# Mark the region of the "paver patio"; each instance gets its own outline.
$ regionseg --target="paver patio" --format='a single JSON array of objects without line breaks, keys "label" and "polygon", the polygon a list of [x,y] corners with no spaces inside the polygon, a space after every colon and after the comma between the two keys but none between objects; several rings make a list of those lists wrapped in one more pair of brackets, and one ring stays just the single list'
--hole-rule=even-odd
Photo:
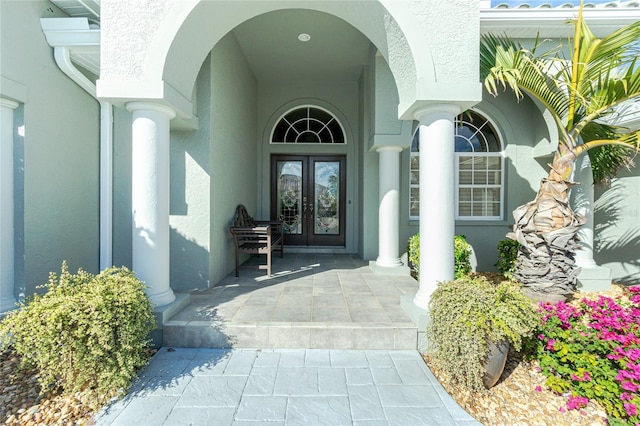
[{"label": "paver patio", "polygon": [[416,350],[242,349],[168,348],[164,347],[159,350],[126,397],[103,411],[96,419],[97,426],[116,425],[330,425],[476,425],[480,424],[458,406],[444,390],[426,366]]},{"label": "paver patio", "polygon": [[400,306],[401,296],[415,294],[418,284],[412,277],[373,274],[367,262],[350,255],[287,253],[283,259],[274,258],[272,278],[267,278],[263,271],[242,270],[239,279],[232,274],[212,288],[191,293],[191,303],[164,325],[164,345],[153,358],[125,398],[104,410],[97,418],[97,425],[401,425],[456,425],[479,424],[456,404],[429,371],[417,350],[417,328]]},{"label": "paver patio", "polygon": [[285,258],[274,258],[272,277],[268,278],[264,271],[242,269],[239,278],[231,274],[212,288],[191,293],[191,304],[176,315],[164,326],[164,344],[168,346],[224,348],[312,348],[335,349],[417,349],[417,328],[400,306],[402,295],[414,296],[419,284],[412,277],[373,274],[367,262],[352,255],[285,253]]}]

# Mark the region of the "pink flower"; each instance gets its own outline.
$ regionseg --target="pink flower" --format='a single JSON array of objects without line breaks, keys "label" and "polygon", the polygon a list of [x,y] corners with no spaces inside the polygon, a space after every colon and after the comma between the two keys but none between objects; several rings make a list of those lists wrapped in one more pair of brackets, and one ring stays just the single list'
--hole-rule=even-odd
[{"label": "pink flower", "polygon": [[565,408],[561,406],[559,409],[559,412],[564,413],[566,412]]},{"label": "pink flower", "polygon": [[554,351],[555,349],[554,345],[555,343],[555,339],[550,339],[547,341],[546,348],[547,350]]},{"label": "pink flower", "polygon": [[627,400],[625,401],[632,400],[634,396],[626,392],[624,392],[620,395],[620,399],[623,401]]},{"label": "pink flower", "polygon": [[627,414],[627,415],[631,417],[636,415],[637,413],[637,408],[635,404],[629,403],[624,403],[624,407]]},{"label": "pink flower", "polygon": [[588,404],[589,400],[586,398],[582,396],[577,396],[571,395],[568,400],[566,405],[569,410],[579,409],[580,408],[584,407]]},{"label": "pink flower", "polygon": [[539,385],[535,387],[535,391],[537,392],[541,392],[542,390],[541,386]]}]

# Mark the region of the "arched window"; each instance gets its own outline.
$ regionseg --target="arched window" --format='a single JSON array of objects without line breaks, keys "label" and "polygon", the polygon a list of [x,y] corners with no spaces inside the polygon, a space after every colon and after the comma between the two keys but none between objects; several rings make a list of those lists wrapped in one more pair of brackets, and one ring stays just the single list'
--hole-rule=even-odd
[{"label": "arched window", "polygon": [[[456,173],[455,180],[456,202],[455,211],[457,220],[503,220],[504,182],[504,163],[503,146],[498,133],[488,119],[476,111],[468,110],[455,119],[455,161]],[[418,132],[416,131],[412,142],[410,164],[410,218],[419,219],[419,154]]]},{"label": "arched window", "polygon": [[299,107],[288,112],[281,117],[273,130],[271,137],[271,143],[278,144],[282,143],[303,144],[345,144],[345,134],[341,125],[334,115],[327,111],[318,107],[312,106]]}]

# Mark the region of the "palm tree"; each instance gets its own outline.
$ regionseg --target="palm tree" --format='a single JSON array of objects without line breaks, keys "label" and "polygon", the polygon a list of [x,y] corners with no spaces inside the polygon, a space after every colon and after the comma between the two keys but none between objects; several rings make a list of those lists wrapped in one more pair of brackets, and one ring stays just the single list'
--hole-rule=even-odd
[{"label": "palm tree", "polygon": [[512,233],[507,236],[521,243],[514,277],[524,285],[525,292],[533,299],[550,301],[568,298],[575,290],[578,271],[574,264],[575,251],[578,247],[576,233],[585,220],[582,216],[573,212],[569,204],[568,195],[576,159],[582,155],[590,155],[595,181],[601,182],[614,176],[620,166],[631,166],[632,157],[639,149],[640,131],[632,131],[613,124],[624,105],[640,98],[640,67],[635,65],[640,49],[640,22],[635,22],[601,39],[595,37],[583,19],[583,5],[581,1],[569,58],[564,57],[560,48],[537,54],[543,43],[537,40],[531,50],[506,37],[491,35],[483,36],[480,50],[481,74],[486,89],[496,97],[500,88],[510,88],[520,100],[526,94],[537,100],[551,113],[558,130],[558,145],[547,177],[542,179],[539,191],[534,200],[514,210],[515,225]]}]

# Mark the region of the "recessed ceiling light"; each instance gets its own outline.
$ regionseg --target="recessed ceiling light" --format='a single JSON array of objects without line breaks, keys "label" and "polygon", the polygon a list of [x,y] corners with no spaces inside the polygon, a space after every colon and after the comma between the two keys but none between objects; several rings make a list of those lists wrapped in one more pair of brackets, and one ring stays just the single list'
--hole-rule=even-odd
[{"label": "recessed ceiling light", "polygon": [[310,40],[311,38],[310,34],[302,33],[298,35],[298,40],[300,40],[302,42],[306,42]]}]

